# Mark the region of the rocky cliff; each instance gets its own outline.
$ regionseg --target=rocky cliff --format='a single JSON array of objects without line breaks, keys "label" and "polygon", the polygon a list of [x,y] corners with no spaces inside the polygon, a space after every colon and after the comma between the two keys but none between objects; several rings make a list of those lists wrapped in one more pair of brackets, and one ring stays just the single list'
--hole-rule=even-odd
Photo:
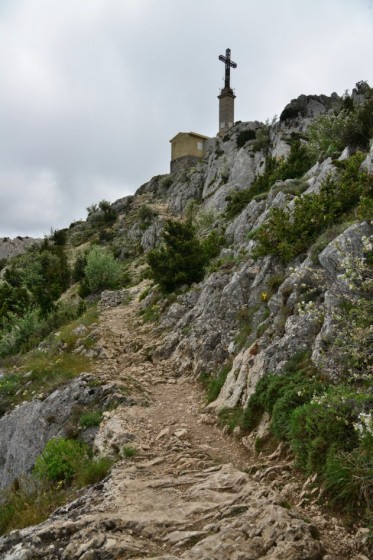
[{"label": "rocky cliff", "polygon": [[28,237],[29,236],[23,237],[19,236],[12,239],[7,237],[1,238],[0,241],[0,259],[8,259],[14,256],[25,252],[27,248],[32,246],[35,243],[39,243],[40,239]]}]

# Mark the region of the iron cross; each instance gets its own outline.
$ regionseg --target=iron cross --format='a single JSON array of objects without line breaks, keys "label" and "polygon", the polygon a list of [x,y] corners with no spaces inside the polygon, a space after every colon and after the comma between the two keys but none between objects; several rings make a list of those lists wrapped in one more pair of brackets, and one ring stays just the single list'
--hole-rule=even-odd
[{"label": "iron cross", "polygon": [[236,68],[237,66],[236,62],[231,61],[231,51],[228,47],[228,49],[226,49],[226,53],[225,57],[222,55],[219,56],[219,60],[225,63],[225,88],[230,88],[230,68]]}]

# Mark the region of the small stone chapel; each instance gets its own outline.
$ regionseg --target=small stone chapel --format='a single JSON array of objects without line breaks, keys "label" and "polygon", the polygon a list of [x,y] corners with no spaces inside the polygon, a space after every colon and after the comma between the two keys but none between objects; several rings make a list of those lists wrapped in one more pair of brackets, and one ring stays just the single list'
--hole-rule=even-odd
[{"label": "small stone chapel", "polygon": [[[177,172],[181,169],[191,167],[197,164],[204,155],[210,139],[209,137],[193,132],[180,132],[170,140],[171,144],[171,158],[170,169],[171,173]],[[231,50],[226,48],[226,55],[219,55],[219,60],[225,64],[225,69],[224,88],[222,88],[218,97],[219,101],[219,128],[217,136],[221,137],[234,125],[234,105],[235,95],[233,90],[230,85],[230,68],[237,68],[237,64],[231,60]]]}]

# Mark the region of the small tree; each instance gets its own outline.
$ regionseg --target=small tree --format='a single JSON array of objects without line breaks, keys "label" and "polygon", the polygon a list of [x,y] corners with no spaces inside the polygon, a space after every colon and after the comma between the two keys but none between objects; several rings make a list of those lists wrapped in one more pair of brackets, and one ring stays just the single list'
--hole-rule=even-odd
[{"label": "small tree", "polygon": [[122,274],[122,268],[120,264],[109,251],[95,245],[88,254],[87,257],[87,263],[85,269],[85,283],[89,293],[96,293],[106,289],[114,289],[119,287]]},{"label": "small tree", "polygon": [[147,261],[151,269],[151,273],[154,281],[158,283],[163,291],[170,292],[184,284],[189,284],[202,280],[207,260],[206,253],[202,245],[196,237],[193,226],[190,222],[184,223],[168,220],[165,225],[163,236],[164,242],[162,246],[149,252],[147,256]]}]

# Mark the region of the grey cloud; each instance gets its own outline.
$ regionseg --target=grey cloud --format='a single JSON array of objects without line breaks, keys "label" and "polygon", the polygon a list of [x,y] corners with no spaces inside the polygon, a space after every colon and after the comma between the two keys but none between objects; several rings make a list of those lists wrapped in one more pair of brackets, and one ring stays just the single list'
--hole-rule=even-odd
[{"label": "grey cloud", "polygon": [[267,119],[279,113],[290,99],[302,93],[341,93],[362,78],[373,81],[370,59],[373,43],[373,14],[370,0],[303,0],[265,0],[232,0],[228,5],[220,0],[91,0],[88,5],[82,0],[9,0],[0,4],[0,144],[0,235],[48,233],[51,227],[62,227],[85,215],[86,206],[103,198],[113,200],[130,193],[155,174],[168,172],[170,151],[169,139],[179,131],[194,130],[209,135],[217,133],[218,95],[223,69],[217,57],[229,46],[238,65],[231,78],[237,94],[236,120]]}]

